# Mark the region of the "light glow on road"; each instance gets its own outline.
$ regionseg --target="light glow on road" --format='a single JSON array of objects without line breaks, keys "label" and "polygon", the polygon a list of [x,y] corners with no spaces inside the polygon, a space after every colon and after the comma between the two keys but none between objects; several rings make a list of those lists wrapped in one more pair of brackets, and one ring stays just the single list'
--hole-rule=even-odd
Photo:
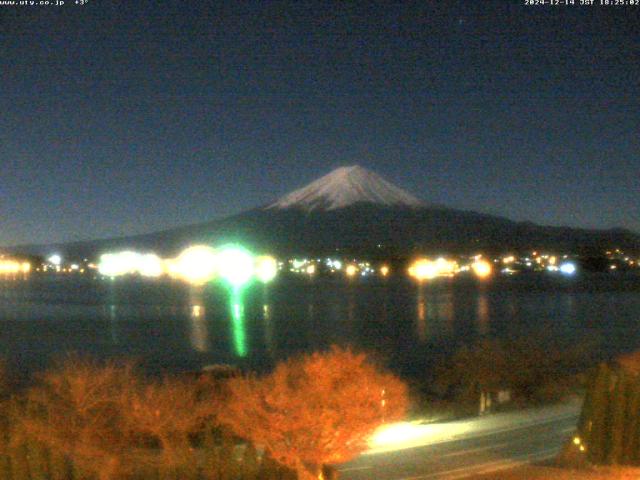
[{"label": "light glow on road", "polygon": [[470,422],[462,422],[440,423],[425,424],[410,422],[398,422],[400,423],[387,424],[382,426],[373,434],[368,443],[369,449],[366,453],[373,454],[412,448],[428,444],[441,442],[450,440],[455,436],[461,435],[470,431],[473,424]]},{"label": "light glow on road", "polygon": [[574,426],[582,403],[576,400],[562,404],[530,409],[523,411],[501,413],[474,418],[462,421],[455,421],[439,423],[422,423],[425,421],[403,422],[381,425],[368,440],[369,449],[365,454],[375,454],[391,452],[405,449],[472,438],[476,437],[508,432],[524,431],[537,425],[568,422]]}]

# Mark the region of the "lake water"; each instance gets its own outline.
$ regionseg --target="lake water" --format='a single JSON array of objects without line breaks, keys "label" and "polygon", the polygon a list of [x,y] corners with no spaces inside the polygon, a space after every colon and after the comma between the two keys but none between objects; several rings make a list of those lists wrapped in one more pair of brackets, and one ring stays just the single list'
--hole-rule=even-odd
[{"label": "lake water", "polygon": [[151,370],[196,370],[207,364],[224,363],[262,371],[295,352],[316,350],[334,343],[347,344],[374,352],[398,373],[419,375],[460,345],[481,337],[546,336],[570,342],[584,337],[601,339],[602,353],[615,353],[640,348],[640,275],[592,275],[570,279],[540,275],[501,277],[485,282],[462,278],[440,279],[421,287],[405,278],[348,280],[342,279],[281,279],[268,286],[252,285],[243,292],[230,292],[219,286],[192,289],[176,282],[121,279],[114,281],[86,278],[37,277],[0,283],[0,350],[14,372],[29,373],[46,368],[52,358],[69,351],[99,357],[135,357]]}]

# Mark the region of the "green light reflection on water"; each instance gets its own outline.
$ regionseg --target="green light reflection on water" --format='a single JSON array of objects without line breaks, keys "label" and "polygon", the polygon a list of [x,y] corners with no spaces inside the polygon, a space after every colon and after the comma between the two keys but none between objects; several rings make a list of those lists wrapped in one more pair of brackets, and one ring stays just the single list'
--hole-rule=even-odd
[{"label": "green light reflection on water", "polygon": [[235,352],[238,356],[245,357],[247,354],[247,346],[244,317],[245,317],[244,306],[242,298],[242,288],[231,288],[231,309],[232,329],[232,333]]}]

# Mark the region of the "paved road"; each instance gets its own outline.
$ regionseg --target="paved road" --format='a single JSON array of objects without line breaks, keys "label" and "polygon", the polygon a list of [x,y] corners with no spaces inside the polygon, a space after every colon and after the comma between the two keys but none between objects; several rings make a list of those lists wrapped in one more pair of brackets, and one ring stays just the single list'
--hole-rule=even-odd
[{"label": "paved road", "polygon": [[515,413],[493,415],[465,422],[454,422],[437,426],[415,426],[416,430],[423,429],[423,435],[416,434],[414,439],[410,430],[401,431],[400,449],[394,449],[391,441],[341,467],[340,480],[415,480],[444,479],[451,480],[470,477],[474,475],[512,468],[520,465],[550,458],[556,455],[563,444],[574,432],[580,405],[576,403]]}]

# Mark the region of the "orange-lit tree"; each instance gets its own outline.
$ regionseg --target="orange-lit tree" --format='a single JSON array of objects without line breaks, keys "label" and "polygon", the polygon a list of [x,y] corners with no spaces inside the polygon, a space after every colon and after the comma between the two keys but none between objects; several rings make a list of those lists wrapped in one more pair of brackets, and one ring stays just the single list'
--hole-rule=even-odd
[{"label": "orange-lit tree", "polygon": [[230,400],[219,412],[219,420],[227,425],[238,435],[264,447],[273,458],[297,472],[299,480],[322,479],[322,465],[340,463],[350,460],[366,448],[368,437],[383,423],[402,419],[407,407],[407,388],[397,377],[381,371],[368,361],[366,355],[334,346],[329,352],[312,354],[289,360],[278,365],[271,374],[258,378],[254,377],[236,378],[229,381]]},{"label": "orange-lit tree", "polygon": [[195,466],[195,452],[191,444],[192,437],[204,430],[205,422],[214,416],[217,404],[211,401],[211,389],[204,383],[188,378],[166,377],[160,381],[150,382],[141,382],[124,392],[120,401],[124,429],[130,433],[130,437],[138,439],[136,443],[153,447],[160,451],[157,460],[159,468],[171,469]]},{"label": "orange-lit tree", "polygon": [[57,452],[69,458],[83,471],[94,473],[102,480],[112,479],[130,470],[133,464],[131,460],[131,442],[121,416],[120,400],[124,391],[137,381],[130,365],[117,365],[112,363],[102,366],[88,361],[72,358],[42,376],[38,385],[29,390],[24,406],[22,426],[26,434]]},{"label": "orange-lit tree", "polygon": [[136,374],[131,363],[119,364],[111,362],[103,365],[82,359],[71,358],[43,375],[37,385],[28,391],[25,401],[20,404],[20,433],[45,445],[53,452],[68,458],[83,472],[97,476],[101,480],[110,480],[134,473],[159,471],[168,473],[195,470],[197,462],[191,440],[204,430],[205,425],[210,426],[220,394],[214,382],[188,378],[166,377],[161,380],[149,381]]}]

